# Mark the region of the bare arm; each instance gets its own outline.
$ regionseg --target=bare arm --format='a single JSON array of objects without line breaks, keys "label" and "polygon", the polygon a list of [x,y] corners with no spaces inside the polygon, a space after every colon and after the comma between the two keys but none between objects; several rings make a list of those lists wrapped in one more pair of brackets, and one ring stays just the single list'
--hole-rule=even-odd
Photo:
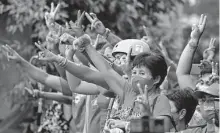
[{"label": "bare arm", "polygon": [[[123,96],[123,91],[122,89],[124,81],[123,80],[119,74],[115,72],[112,68],[98,52],[97,54],[97,52],[90,44],[88,45],[87,45],[85,49],[88,54],[96,67],[102,74],[101,77],[105,79],[106,82],[113,91],[117,94],[121,96]],[[86,36],[85,34],[84,38]]]},{"label": "bare arm", "polygon": [[206,22],[206,16],[202,15],[201,16],[200,21],[198,25],[196,25],[192,28],[191,37],[191,38],[186,46],[183,51],[180,58],[177,69],[176,74],[177,74],[178,82],[181,88],[189,87],[194,88],[196,87],[193,84],[192,80],[190,76],[190,72],[192,67],[192,63],[194,55],[198,46],[199,40],[204,30]]},{"label": "bare arm", "polygon": [[43,98],[56,101],[59,102],[71,105],[72,103],[72,97],[70,96],[66,96],[62,94],[49,92],[44,92],[40,91],[39,94],[39,98]]}]

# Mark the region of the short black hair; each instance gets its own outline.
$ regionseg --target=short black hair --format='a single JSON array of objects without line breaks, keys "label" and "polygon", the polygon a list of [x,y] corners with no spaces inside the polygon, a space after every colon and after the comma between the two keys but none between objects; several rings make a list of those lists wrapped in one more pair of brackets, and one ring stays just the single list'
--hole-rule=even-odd
[{"label": "short black hair", "polygon": [[153,52],[143,52],[136,56],[133,62],[132,68],[136,66],[144,66],[148,68],[150,70],[153,77],[153,78],[157,78],[155,77],[160,76],[160,80],[158,84],[155,86],[158,87],[161,85],[165,78],[167,74],[167,67],[168,69],[165,59],[162,54],[157,53]]},{"label": "short black hair", "polygon": [[178,112],[183,109],[186,109],[185,122],[185,124],[188,124],[192,117],[196,109],[197,104],[198,106],[198,101],[195,95],[194,94],[194,90],[188,87],[188,88],[173,90],[171,93],[167,94],[167,98],[172,101],[173,101],[176,107]]}]

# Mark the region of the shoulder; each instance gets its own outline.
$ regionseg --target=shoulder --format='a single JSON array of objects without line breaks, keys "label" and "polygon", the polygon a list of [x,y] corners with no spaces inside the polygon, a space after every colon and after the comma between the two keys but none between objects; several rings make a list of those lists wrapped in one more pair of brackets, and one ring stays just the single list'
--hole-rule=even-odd
[{"label": "shoulder", "polygon": [[190,128],[182,131],[178,133],[206,133],[207,129],[207,127],[206,126],[202,126],[200,127]]},{"label": "shoulder", "polygon": [[170,116],[171,112],[171,109],[168,98],[164,95],[159,95],[159,96],[155,98],[157,98],[154,106],[153,115],[157,117],[158,116],[168,116],[166,115]]}]

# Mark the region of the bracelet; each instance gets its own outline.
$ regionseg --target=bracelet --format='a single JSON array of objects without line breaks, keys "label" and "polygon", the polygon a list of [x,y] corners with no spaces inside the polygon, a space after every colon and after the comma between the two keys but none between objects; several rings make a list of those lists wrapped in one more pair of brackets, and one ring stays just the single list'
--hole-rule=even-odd
[{"label": "bracelet", "polygon": [[106,38],[104,39],[107,39],[111,31],[110,29],[106,28],[106,30],[103,36]]}]

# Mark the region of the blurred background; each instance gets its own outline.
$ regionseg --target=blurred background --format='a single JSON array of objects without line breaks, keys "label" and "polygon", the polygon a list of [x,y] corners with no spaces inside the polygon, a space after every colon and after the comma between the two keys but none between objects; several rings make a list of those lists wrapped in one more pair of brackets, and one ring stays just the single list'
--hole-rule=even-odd
[{"label": "blurred background", "polygon": [[[36,53],[36,48],[33,43],[38,40],[45,40],[48,30],[46,27],[44,19],[44,12],[49,10],[51,1],[55,3],[55,6],[59,1],[61,4],[61,9],[56,18],[57,22],[61,24],[71,20],[75,21],[77,12],[79,10],[96,13],[99,19],[103,22],[105,26],[112,30],[117,35],[123,39],[130,38],[141,38],[144,34],[142,27],[144,25],[149,28],[155,40],[159,41],[163,40],[164,44],[168,51],[169,56],[177,63],[181,53],[188,41],[190,34],[192,25],[198,21],[201,14],[205,14],[208,15],[206,29],[202,37],[193,63],[198,63],[202,58],[202,53],[205,48],[207,48],[211,37],[215,37],[217,39],[215,44],[217,47],[215,60],[218,61],[219,53],[219,0],[65,0],[61,1],[57,0],[0,0],[0,45],[8,44],[20,53],[25,59],[29,60],[31,56]],[[21,102],[17,102],[16,105],[11,105],[10,97],[14,96],[10,93],[16,88],[22,88],[25,77],[23,72],[11,62],[10,65],[0,51],[0,121],[14,113],[18,115],[26,109],[29,108]],[[7,133],[14,132],[18,133],[23,119],[20,117],[16,121]],[[89,22],[86,19],[83,24],[88,26]]]}]

